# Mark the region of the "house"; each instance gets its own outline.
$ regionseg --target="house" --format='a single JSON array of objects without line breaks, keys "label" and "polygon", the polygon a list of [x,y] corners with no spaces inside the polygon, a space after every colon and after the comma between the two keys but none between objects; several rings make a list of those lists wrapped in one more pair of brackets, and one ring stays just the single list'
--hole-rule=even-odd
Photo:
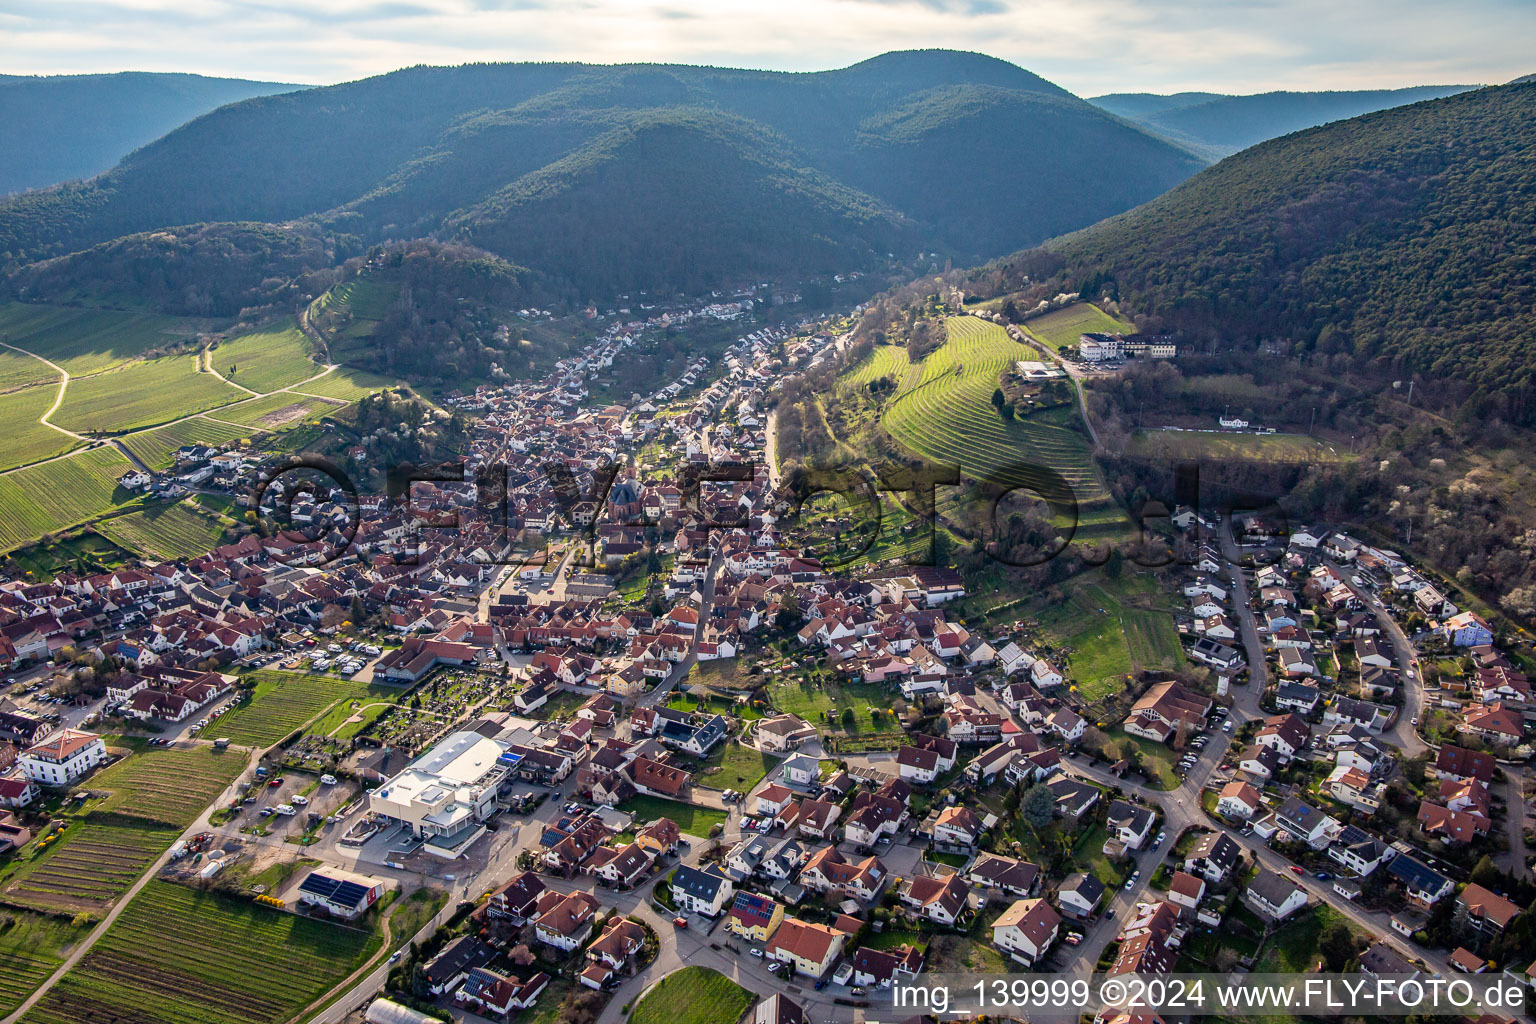
[{"label": "house", "polygon": [[736,892],[731,908],[727,913],[726,926],[728,931],[746,940],[759,943],[768,941],[784,918],[783,906],[771,898],[744,891]]},{"label": "house", "polygon": [[610,885],[626,889],[632,887],[641,880],[654,862],[654,855],[636,842],[632,842],[620,848],[600,847],[595,850],[587,866],[588,872]]},{"label": "house", "polygon": [[1492,755],[1446,744],[1439,751],[1431,773],[1437,778],[1466,782],[1474,779],[1486,783],[1492,781],[1497,770],[1497,763]]},{"label": "house", "polygon": [[1455,915],[1457,921],[1473,929],[1488,935],[1495,935],[1505,930],[1522,911],[1517,904],[1475,883],[1470,883],[1456,896]]},{"label": "house", "polygon": [[1263,807],[1260,791],[1247,782],[1238,780],[1227,783],[1219,793],[1216,809],[1222,815],[1236,819],[1249,820]]},{"label": "house", "polygon": [[1027,897],[1033,895],[1039,879],[1040,871],[1038,866],[1029,862],[988,852],[978,853],[964,872],[967,880],[979,888],[998,892],[1017,897]]},{"label": "house", "polygon": [[967,907],[970,887],[959,872],[941,876],[917,875],[909,879],[899,893],[901,901],[917,909],[921,916],[931,921],[947,926],[956,924]]},{"label": "house", "polygon": [[1270,870],[1261,868],[1258,874],[1243,892],[1243,900],[1257,913],[1271,921],[1282,921],[1306,905],[1307,897],[1305,889],[1292,879]]},{"label": "house", "polygon": [[1330,774],[1324,782],[1333,798],[1367,815],[1372,815],[1379,809],[1386,784],[1378,782],[1373,783],[1369,774],[1351,766],[1339,765]]},{"label": "house", "polygon": [[567,894],[551,889],[541,895],[535,910],[535,936],[541,942],[569,952],[581,946],[591,932],[595,915],[599,905],[595,897],[585,891],[577,891]]},{"label": "house", "polygon": [[1242,850],[1238,843],[1224,832],[1210,832],[1201,836],[1190,849],[1183,863],[1183,871],[1201,877],[1214,884],[1219,884],[1225,881],[1242,859]]},{"label": "house", "polygon": [[1191,657],[1212,667],[1221,672],[1231,672],[1242,664],[1242,655],[1236,650],[1208,636],[1203,636],[1195,642],[1189,653]]},{"label": "house", "polygon": [[1488,965],[1484,959],[1464,947],[1458,947],[1447,959],[1454,969],[1466,973],[1478,974],[1486,970]]},{"label": "house", "polygon": [[815,728],[797,716],[786,714],[762,719],[755,724],[754,732],[759,748],[767,752],[778,753],[798,749],[801,744],[817,738],[819,734]]},{"label": "house", "polygon": [[1252,745],[1245,749],[1238,757],[1238,766],[1240,770],[1261,783],[1267,783],[1281,767],[1281,756],[1271,747]]},{"label": "house", "polygon": [[1417,907],[1429,907],[1451,893],[1454,887],[1450,879],[1407,853],[1399,853],[1388,861],[1385,866],[1389,875],[1402,886],[1409,901]]},{"label": "house", "polygon": [[1359,956],[1361,972],[1375,978],[1397,975],[1412,978],[1420,973],[1416,967],[1383,941],[1378,940]]},{"label": "house", "polygon": [[1295,839],[1305,843],[1314,849],[1321,849],[1330,841],[1330,836],[1338,831],[1336,821],[1293,795],[1276,808],[1276,820],[1282,830]]},{"label": "house", "polygon": [[1070,821],[1080,821],[1098,803],[1102,792],[1095,786],[1062,775],[1049,780],[1045,785],[1052,793],[1056,800],[1056,812]]},{"label": "house", "polygon": [[600,936],[589,945],[586,951],[589,958],[602,963],[614,970],[622,970],[644,945],[647,932],[643,925],[633,920],[616,915],[610,918]]},{"label": "house", "polygon": [[1057,939],[1062,918],[1045,899],[1033,898],[1016,900],[992,925],[993,945],[1025,966],[1031,966],[1043,958]]},{"label": "house", "polygon": [[1157,814],[1150,808],[1118,799],[1111,801],[1106,824],[1109,838],[1104,847],[1105,855],[1120,856],[1127,850],[1134,851],[1141,850],[1152,832]]},{"label": "house", "polygon": [[945,808],[940,812],[932,830],[932,839],[936,847],[946,852],[971,851],[979,841],[984,830],[982,819],[968,807],[960,804]]},{"label": "house", "polygon": [[1523,717],[1500,701],[1489,704],[1471,705],[1464,710],[1463,719],[1459,729],[1499,746],[1510,746],[1521,742],[1523,733]]},{"label": "house", "polygon": [[24,776],[0,778],[0,808],[19,810],[29,805],[39,798],[40,792],[35,782]]},{"label": "house", "polygon": [[870,902],[878,895],[886,879],[887,871],[878,857],[870,856],[857,861],[850,861],[834,846],[827,846],[816,851],[807,861],[799,879],[801,885],[825,893],[834,893],[863,902]]},{"label": "house", "polygon": [[1368,876],[1394,852],[1384,842],[1357,826],[1349,825],[1342,830],[1328,849],[1328,856],[1356,876]]},{"label": "house", "polygon": [[[1275,701],[1278,708],[1293,710],[1304,715],[1314,713],[1321,702],[1321,691],[1317,686],[1293,681],[1281,681],[1278,686]],[[1284,648],[1281,653],[1281,670],[1294,674],[1300,665],[1309,668],[1304,674],[1316,674],[1315,666],[1309,657],[1298,654],[1294,648]]]},{"label": "house", "polygon": [[791,965],[797,973],[816,978],[823,976],[841,953],[847,938],[845,934],[824,924],[802,921],[793,917],[785,917],[767,944],[763,947],[767,956]]},{"label": "house", "polygon": [[465,981],[473,969],[485,967],[496,958],[496,950],[474,936],[464,935],[451,940],[423,969],[428,990],[434,995],[442,995]]},{"label": "house", "polygon": [[1104,899],[1106,887],[1096,876],[1082,872],[1077,872],[1065,878],[1057,891],[1057,903],[1063,914],[1076,920],[1085,920],[1091,918],[1098,910]]},{"label": "house", "polygon": [[794,797],[794,792],[786,787],[775,783],[770,785],[759,791],[755,799],[755,811],[758,816],[775,817],[786,808]]},{"label": "house", "polygon": [[1159,742],[1167,742],[1181,727],[1197,731],[1203,729],[1214,704],[1213,700],[1174,681],[1169,681],[1152,685],[1132,707],[1123,727],[1129,734]]},{"label": "house", "polygon": [[785,760],[781,766],[783,779],[789,784],[804,787],[812,787],[819,781],[820,773],[819,759],[802,754],[795,754]]},{"label": "house", "polygon": [[1183,913],[1179,907],[1166,900],[1152,904],[1142,904],[1138,906],[1136,914],[1120,933],[1121,944],[1115,960],[1107,972],[1111,975],[1127,974],[1148,975],[1165,974],[1171,972],[1177,960],[1177,950],[1182,932],[1180,923]]},{"label": "house", "polygon": [[1194,911],[1205,894],[1206,883],[1203,879],[1184,871],[1175,871],[1169,883],[1168,899],[1175,904]]},{"label": "house", "polygon": [[106,758],[106,748],[100,736],[80,730],[64,729],[50,735],[47,739],[23,751],[17,758],[18,765],[28,780],[44,786],[61,786],[70,784],[83,776]]},{"label": "house", "polygon": [[868,988],[887,988],[896,980],[914,978],[922,969],[924,961],[921,953],[912,946],[902,945],[885,950],[876,950],[861,946],[849,960],[852,970],[851,980],[853,985]]},{"label": "house", "polygon": [[781,993],[775,992],[760,1002],[755,1009],[752,1024],[808,1024],[808,1018],[803,1008]]},{"label": "house", "polygon": [[539,898],[546,888],[538,875],[530,871],[523,871],[494,891],[487,899],[485,909],[487,917],[494,921],[504,921],[513,926],[521,926],[531,919],[536,910]]},{"label": "house", "polygon": [[1309,725],[1296,713],[1269,717],[1254,738],[1255,744],[1274,750],[1286,762],[1304,750],[1311,735]]},{"label": "house", "polygon": [[506,1015],[532,1006],[551,980],[548,974],[538,971],[526,980],[499,973],[483,967],[472,968],[461,988],[455,995],[455,1003],[469,1007],[481,1014]]},{"label": "house", "polygon": [[679,908],[712,918],[719,915],[726,901],[733,893],[734,887],[729,878],[715,869],[702,870],[681,864],[675,871],[670,882],[671,893]]}]

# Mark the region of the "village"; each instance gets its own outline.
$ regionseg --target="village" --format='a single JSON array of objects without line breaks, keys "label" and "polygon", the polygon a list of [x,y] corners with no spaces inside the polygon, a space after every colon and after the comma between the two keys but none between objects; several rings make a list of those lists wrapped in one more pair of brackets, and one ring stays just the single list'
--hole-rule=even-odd
[{"label": "village", "polygon": [[[1138,974],[1316,969],[1317,941],[1293,964],[1289,928],[1345,937],[1322,947],[1329,968],[1373,975],[1501,971],[1526,985],[1536,969],[1499,944],[1531,902],[1529,744],[1536,718],[1523,652],[1430,572],[1341,531],[1177,508],[1171,518],[1186,563],[1148,576],[1173,605],[1181,664],[1117,681],[1112,698],[1088,698],[1070,661],[1027,627],[980,626],[962,613],[969,580],[949,566],[865,565],[835,572],[785,539],[794,503],[778,477],[771,418],[777,380],[832,357],[839,339],[823,325],[755,330],[647,394],[594,405],[589,384],[638,342],[634,324],[617,327],[541,381],[482,387],[447,401],[474,424],[464,470],[506,472],[506,502],[489,510],[471,483],[420,481],[403,500],[363,494],[346,544],[344,500],[323,495],[292,510],[311,536],[248,534],[199,558],[0,586],[0,649],[11,689],[1,706],[0,848],[10,863],[0,902],[29,889],[71,840],[59,813],[128,765],[166,748],[238,759],[173,845],[144,866],[194,886],[281,866],[245,893],[273,912],[364,922],[387,895],[439,889],[443,902],[378,970],[342,990],[313,1020],[504,1019],[524,1011],[616,1023],[681,970],[717,972],[747,992],[758,1023],[878,1019],[881,993],[926,971]],[[189,452],[186,487],[247,470],[212,450]],[[1100,1021],[1129,1024],[1128,1015],[1086,1007]]]}]

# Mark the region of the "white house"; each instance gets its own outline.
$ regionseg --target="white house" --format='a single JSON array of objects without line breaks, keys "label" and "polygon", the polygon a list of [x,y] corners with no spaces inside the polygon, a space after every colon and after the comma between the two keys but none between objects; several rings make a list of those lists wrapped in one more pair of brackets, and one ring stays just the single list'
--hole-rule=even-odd
[{"label": "white house", "polygon": [[1016,900],[992,925],[994,947],[1027,964],[1033,964],[1043,957],[1057,938],[1062,918],[1043,898]]},{"label": "white house", "polygon": [[16,759],[26,777],[39,785],[52,786],[68,785],[80,778],[105,759],[106,749],[101,737],[92,733],[65,728],[25,751]]}]

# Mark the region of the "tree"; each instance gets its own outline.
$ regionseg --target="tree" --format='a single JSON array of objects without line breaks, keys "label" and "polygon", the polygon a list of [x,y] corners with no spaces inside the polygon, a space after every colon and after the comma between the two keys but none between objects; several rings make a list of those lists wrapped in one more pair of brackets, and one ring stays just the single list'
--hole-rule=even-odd
[{"label": "tree", "polygon": [[1478,861],[1471,872],[1470,881],[1486,888],[1494,888],[1499,886],[1503,878],[1497,867],[1489,856],[1485,854]]},{"label": "tree", "polygon": [[775,621],[778,629],[782,632],[787,633],[793,630],[800,620],[800,611],[798,599],[794,592],[789,592],[781,599]]},{"label": "tree", "polygon": [[1001,411],[1006,403],[1006,396],[1001,388],[996,388],[992,396],[991,401],[994,408]]},{"label": "tree", "polygon": [[1037,783],[1025,792],[1020,800],[1019,813],[1024,820],[1037,829],[1043,828],[1049,825],[1054,815],[1055,805],[1055,797],[1051,790],[1044,785]]},{"label": "tree", "polygon": [[1329,971],[1335,973],[1344,971],[1349,961],[1356,953],[1356,943],[1349,927],[1343,922],[1336,922],[1324,930],[1319,943],[1319,950]]}]

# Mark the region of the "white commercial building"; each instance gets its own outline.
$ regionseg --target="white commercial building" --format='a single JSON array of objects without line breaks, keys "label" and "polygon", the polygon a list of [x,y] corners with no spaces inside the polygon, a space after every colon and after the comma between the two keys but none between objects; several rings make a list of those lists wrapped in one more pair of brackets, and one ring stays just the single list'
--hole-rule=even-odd
[{"label": "white commercial building", "polygon": [[23,752],[17,760],[27,778],[41,785],[62,786],[75,781],[105,759],[106,751],[101,737],[95,734],[78,730],[66,729],[53,735]]},{"label": "white commercial building", "polygon": [[472,731],[459,731],[447,737],[370,795],[370,811],[410,827],[413,836],[426,840],[427,851],[446,858],[457,857],[481,831],[480,825],[495,812],[498,786],[519,759],[502,744]]}]

